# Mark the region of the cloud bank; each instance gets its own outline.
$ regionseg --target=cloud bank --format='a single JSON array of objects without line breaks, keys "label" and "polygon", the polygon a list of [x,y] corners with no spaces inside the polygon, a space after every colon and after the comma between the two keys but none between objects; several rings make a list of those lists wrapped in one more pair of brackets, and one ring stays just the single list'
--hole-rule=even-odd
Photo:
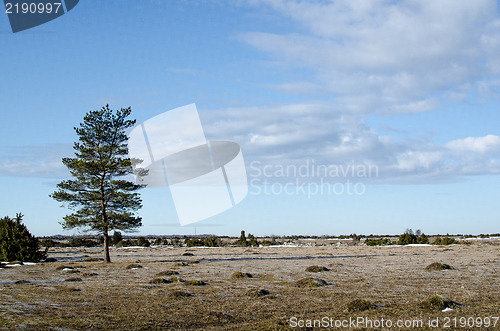
[{"label": "cloud bank", "polygon": [[500,173],[500,137],[490,133],[477,137],[464,137],[438,146],[425,138],[402,141],[389,135],[380,135],[366,124],[366,116],[396,116],[413,113],[432,112],[445,103],[465,102],[471,95],[486,98],[497,97],[500,84],[500,23],[496,1],[458,2],[449,0],[429,1],[338,1],[256,0],[251,3],[256,7],[265,7],[276,15],[276,19],[287,20],[296,28],[291,33],[275,32],[249,32],[238,35],[241,41],[267,54],[272,62],[293,70],[309,69],[313,74],[300,81],[285,81],[270,88],[298,96],[308,95],[315,101],[275,106],[219,110],[206,113],[208,138],[221,138],[228,135],[242,145],[244,153],[252,160],[260,160],[268,164],[290,164],[313,160],[318,163],[331,164],[351,163],[374,164],[380,168],[380,180],[387,182],[409,182],[414,183],[448,181],[458,176]]}]

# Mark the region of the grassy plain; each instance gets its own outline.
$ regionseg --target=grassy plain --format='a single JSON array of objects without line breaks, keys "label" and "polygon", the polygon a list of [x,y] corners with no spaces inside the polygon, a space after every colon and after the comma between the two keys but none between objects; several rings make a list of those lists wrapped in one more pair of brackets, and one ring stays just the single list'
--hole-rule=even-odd
[{"label": "grassy plain", "polygon": [[[49,251],[49,257],[57,258],[57,262],[12,267],[0,270],[0,329],[72,330],[95,329],[145,330],[154,329],[231,330],[273,330],[288,329],[301,322],[311,325],[316,320],[334,322],[352,320],[391,321],[393,330],[398,319],[414,325],[406,329],[431,330],[443,329],[448,317],[453,329],[469,329],[452,326],[465,318],[474,317],[476,325],[480,318],[500,316],[500,240],[480,240],[467,245],[399,247],[336,246],[239,248],[235,247],[213,248],[174,248],[162,247],[140,248],[111,248],[112,264],[83,261],[91,257],[101,257],[101,248],[54,248]],[[450,311],[443,312],[440,307],[428,303],[433,296],[441,296],[465,306],[452,306]],[[451,269],[426,271],[426,265],[437,262],[449,265]],[[439,318],[439,328],[429,327],[429,322]],[[299,286],[308,283],[307,278],[317,279],[313,286]],[[500,321],[493,327],[493,318],[489,329],[500,329]],[[311,265],[325,268],[310,268],[319,272],[305,271]],[[356,327],[365,327],[370,325],[357,323]]]}]

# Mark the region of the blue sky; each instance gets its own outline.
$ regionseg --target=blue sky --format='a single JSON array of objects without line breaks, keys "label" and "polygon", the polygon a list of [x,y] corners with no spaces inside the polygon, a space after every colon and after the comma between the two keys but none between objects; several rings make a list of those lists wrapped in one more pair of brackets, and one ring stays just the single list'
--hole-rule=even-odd
[{"label": "blue sky", "polygon": [[179,227],[175,208],[168,190],[143,189],[142,234],[180,234],[209,233],[238,236],[240,229],[259,235],[284,234],[400,233],[407,228],[418,228],[427,233],[499,233],[500,153],[500,18],[498,1],[309,1],[287,0],[211,1],[107,1],[83,0],[70,12],[46,24],[13,35],[6,15],[0,15],[0,103],[2,118],[0,126],[0,175],[3,183],[0,198],[2,216],[23,212],[27,226],[37,235],[64,233],[58,222],[69,211],[48,197],[58,181],[68,176],[60,158],[72,155],[72,144],[76,137],[73,129],[88,111],[110,104],[112,108],[132,106],[134,118],[141,122],[170,109],[195,102],[208,139],[232,140],[241,145],[250,181],[257,176],[250,164],[273,168],[310,164],[340,166],[378,167],[377,176],[323,178],[345,187],[347,181],[362,184],[363,194],[263,194],[262,179],[277,188],[298,181],[314,189],[322,178],[289,176],[258,177],[247,198],[231,210],[191,226]]}]

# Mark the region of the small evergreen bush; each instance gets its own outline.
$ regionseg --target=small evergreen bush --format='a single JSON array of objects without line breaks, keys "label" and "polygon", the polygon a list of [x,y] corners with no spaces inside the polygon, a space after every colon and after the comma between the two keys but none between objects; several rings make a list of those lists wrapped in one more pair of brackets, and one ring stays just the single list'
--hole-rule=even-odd
[{"label": "small evergreen bush", "polygon": [[22,222],[23,215],[19,213],[14,220],[8,217],[0,218],[0,260],[7,261],[38,262],[46,258],[47,250],[41,252],[40,247],[39,240],[31,234]]},{"label": "small evergreen bush", "polygon": [[150,247],[151,244],[150,244],[149,240],[144,237],[138,237],[137,240],[137,245],[139,246],[146,247]]},{"label": "small evergreen bush", "polygon": [[111,243],[114,245],[116,245],[123,240],[123,238],[121,232],[117,231],[114,231],[113,235],[111,239]]},{"label": "small evergreen bush", "polygon": [[405,245],[412,244],[416,244],[418,240],[418,237],[412,233],[406,232],[405,233],[400,235],[398,241],[398,245]]},{"label": "small evergreen bush", "polygon": [[388,238],[382,238],[378,239],[369,239],[365,240],[365,244],[368,246],[382,246],[391,245],[392,243],[392,241]]},{"label": "small evergreen bush", "polygon": [[456,242],[454,238],[446,237],[442,238],[438,236],[433,243],[435,245],[446,245],[455,244]]}]

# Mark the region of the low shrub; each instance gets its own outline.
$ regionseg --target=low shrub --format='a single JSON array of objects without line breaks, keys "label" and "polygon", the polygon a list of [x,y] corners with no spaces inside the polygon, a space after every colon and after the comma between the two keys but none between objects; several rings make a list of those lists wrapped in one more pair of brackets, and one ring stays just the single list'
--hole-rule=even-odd
[{"label": "low shrub", "polygon": [[261,243],[262,246],[267,246],[278,245],[279,243],[277,242],[275,237],[272,237],[270,241],[268,240],[263,240]]},{"label": "low shrub", "polygon": [[163,271],[156,274],[156,276],[167,276],[178,275],[179,273],[179,272],[172,270],[166,270],[168,271]]},{"label": "low shrub", "polygon": [[212,237],[208,237],[203,239],[203,246],[210,247],[221,247],[223,246],[222,241],[220,238],[213,236]]},{"label": "low shrub", "polygon": [[393,242],[389,239],[387,238],[381,238],[379,239],[369,239],[365,240],[365,244],[368,246],[382,246],[391,245],[392,243]]},{"label": "low shrub", "polygon": [[169,281],[172,283],[181,283],[185,282],[184,280],[178,277],[174,276],[174,277],[169,278]]},{"label": "low shrub", "polygon": [[345,310],[349,312],[360,312],[375,308],[377,307],[368,301],[363,299],[357,299],[348,303]]},{"label": "low shrub", "polygon": [[144,268],[141,265],[137,264],[130,264],[128,265],[127,265],[126,269],[137,269]]},{"label": "low shrub", "polygon": [[412,233],[407,233],[401,234],[398,239],[398,245],[402,245],[415,244],[417,243],[417,236]]},{"label": "low shrub", "polygon": [[43,247],[50,248],[56,247],[60,247],[60,243],[53,240],[49,238],[45,238],[40,241],[40,245]]},{"label": "low shrub", "polygon": [[252,289],[247,292],[247,295],[255,297],[261,297],[269,295],[271,293],[268,290],[264,289]]},{"label": "low shrub", "polygon": [[418,244],[429,244],[429,240],[427,236],[426,235],[422,233],[418,238],[417,241]]},{"label": "low shrub", "polygon": [[323,266],[310,266],[305,269],[306,272],[319,272],[328,271],[331,270]]},{"label": "low shrub", "polygon": [[435,271],[448,270],[453,269],[450,265],[437,262],[435,262],[425,267],[425,270],[430,271]]},{"label": "low shrub", "polygon": [[447,308],[451,308],[459,306],[464,306],[464,305],[438,295],[435,295],[422,302],[420,306],[424,309],[434,311],[441,311]]},{"label": "low shrub", "polygon": [[249,278],[253,278],[253,276],[249,273],[245,273],[238,271],[236,272],[235,272],[229,277],[232,279],[240,279]]},{"label": "low shrub", "polygon": [[149,280],[149,284],[167,284],[172,282],[166,279],[160,278],[155,278],[150,281]]},{"label": "low shrub", "polygon": [[457,243],[455,242],[457,241],[453,238],[447,237],[442,238],[438,236],[433,243],[435,245],[449,245]]},{"label": "low shrub", "polygon": [[44,252],[40,250],[40,244],[38,239],[30,233],[26,227],[22,222],[23,215],[19,213],[14,219],[7,217],[0,219],[0,260],[7,261],[13,261],[15,260],[27,262],[38,262],[45,259],[47,255],[47,247]]},{"label": "low shrub", "polygon": [[138,237],[137,240],[137,245],[139,246],[146,247],[150,247],[151,243],[150,244],[149,240],[144,237]]},{"label": "low shrub", "polygon": [[117,231],[114,231],[113,236],[111,238],[111,244],[116,245],[123,240],[123,238],[121,232]]},{"label": "low shrub", "polygon": [[80,278],[76,277],[73,277],[65,279],[66,282],[77,282],[84,281]]},{"label": "low shrub", "polygon": [[305,288],[309,287],[311,288],[324,286],[328,284],[327,282],[321,279],[317,278],[303,278],[305,279],[301,279],[296,282],[295,285],[296,286],[300,288]]}]

